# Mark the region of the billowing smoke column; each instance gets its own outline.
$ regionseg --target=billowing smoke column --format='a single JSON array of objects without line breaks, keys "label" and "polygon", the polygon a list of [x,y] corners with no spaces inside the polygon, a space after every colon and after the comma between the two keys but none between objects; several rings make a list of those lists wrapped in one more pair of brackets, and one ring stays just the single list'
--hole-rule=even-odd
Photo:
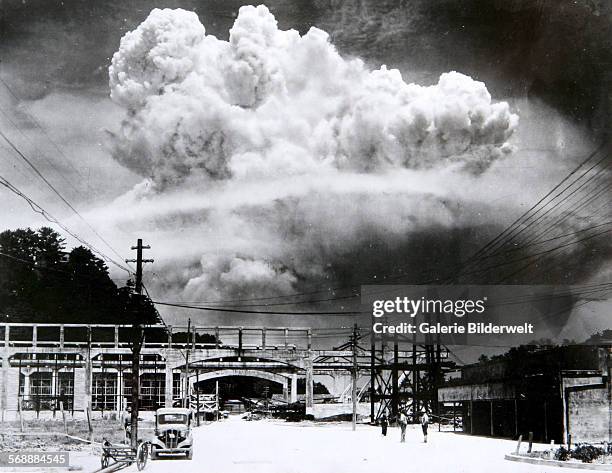
[{"label": "billowing smoke column", "polygon": [[128,196],[140,216],[148,209],[147,225],[161,234],[175,232],[178,246],[183,237],[196,247],[201,264],[177,277],[176,286],[186,300],[287,294],[319,281],[331,282],[369,259],[362,249],[381,241],[385,257],[395,258],[409,234],[422,235],[433,229],[461,226],[461,212],[446,200],[445,189],[456,176],[476,180],[495,160],[512,151],[507,142],[519,120],[505,102],[493,103],[484,84],[457,72],[443,74],[436,85],[426,87],[404,82],[399,71],[385,68],[370,71],[361,60],[341,58],[324,31],[313,27],[302,36],[294,30],[280,31],[273,16],[265,6],[242,6],[226,42],[207,34],[195,13],[179,10],[154,10],[139,27],[125,35],[109,69],[112,100],[126,109],[126,117],[116,138],[115,158],[149,180]]}]

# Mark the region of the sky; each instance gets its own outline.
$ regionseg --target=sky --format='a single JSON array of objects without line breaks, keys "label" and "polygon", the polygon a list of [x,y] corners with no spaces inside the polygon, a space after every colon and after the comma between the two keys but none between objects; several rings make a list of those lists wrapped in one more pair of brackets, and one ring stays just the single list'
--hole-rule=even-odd
[{"label": "sky", "polygon": [[[175,100],[157,105],[155,96],[137,104],[117,90],[112,100],[109,67],[124,35],[136,29],[155,8],[181,8],[195,13],[208,38],[197,54],[216,59],[239,15],[240,1],[4,1],[0,10],[0,128],[89,222],[86,224],[54,195],[11,150],[7,142],[0,142],[2,175],[96,247],[117,259],[116,254],[91,230],[90,225],[122,256],[128,257],[136,238],[144,238],[156,263],[146,269],[146,282],[158,297],[169,301],[235,300],[325,290],[333,296],[351,294],[330,289],[380,281],[383,274],[402,275],[407,283],[427,268],[441,276],[534,204],[607,136],[610,118],[611,7],[605,1],[272,1],[265,3],[281,30],[296,29],[302,39],[314,25],[329,35],[326,40],[342,59],[329,59],[335,69],[317,73],[338,83],[338,92],[331,93],[317,83],[316,56],[308,63],[311,45],[326,55],[332,49],[318,45],[316,34],[301,42],[306,60],[280,49],[271,67],[279,67],[288,88],[289,105],[274,109],[272,105],[244,119],[244,128],[253,131],[246,136],[231,126],[239,118],[231,114],[224,123],[225,105],[206,101],[225,140],[218,148],[238,153],[228,168],[212,174],[211,161],[180,162],[188,170],[177,174],[178,164],[168,158],[167,146],[173,143],[159,131],[171,126],[188,126],[179,121],[187,105],[195,103],[191,128],[183,132],[197,142],[200,127],[213,126],[213,119],[197,111],[202,92],[198,87],[181,84]],[[386,141],[371,131],[377,129],[380,116],[360,128],[363,107],[383,106],[355,96],[368,92],[350,79],[363,77],[383,66],[400,70],[402,83],[435,86],[444,72],[456,71],[484,84],[494,103],[508,103],[507,117],[516,115],[519,121],[513,130],[503,128],[511,153],[486,155],[478,173],[400,163]],[[534,268],[512,283],[584,284],[609,280],[610,252],[604,240],[565,253],[551,263],[552,269]],[[346,140],[329,139],[332,147],[321,152],[322,134],[314,145],[298,123],[313,123],[322,112],[311,106],[317,96],[358,104],[344,116]],[[18,197],[3,193],[3,228],[39,226],[46,223]],[[580,307],[563,330],[582,336],[606,326],[605,303]],[[344,145],[351,160],[356,156],[368,156],[367,146],[374,146],[382,165],[356,160],[341,164],[312,160],[324,152],[336,159]],[[205,81],[226,66],[197,57]],[[219,90],[219,97],[234,93],[243,108],[260,106],[249,102],[248,92]],[[161,310],[171,321],[201,316],[199,312]],[[402,116],[387,92],[381,96],[391,115]],[[303,324],[299,317],[277,317],[272,323]],[[294,91],[300,73],[311,96]],[[233,316],[232,323],[250,323],[252,316]],[[225,314],[208,316],[212,324],[227,321]],[[243,36],[258,45],[249,23]],[[125,273],[111,265],[113,278],[125,278]],[[259,154],[261,139],[275,144]],[[428,159],[427,153],[415,153],[417,164]],[[247,45],[241,55],[260,57]],[[289,111],[282,124],[270,120]],[[268,95],[280,101],[287,99],[273,90]],[[181,19],[201,33],[192,18]],[[136,161],[146,151],[153,161]],[[386,85],[375,82],[375,97]],[[173,147],[171,159],[182,153]]]}]

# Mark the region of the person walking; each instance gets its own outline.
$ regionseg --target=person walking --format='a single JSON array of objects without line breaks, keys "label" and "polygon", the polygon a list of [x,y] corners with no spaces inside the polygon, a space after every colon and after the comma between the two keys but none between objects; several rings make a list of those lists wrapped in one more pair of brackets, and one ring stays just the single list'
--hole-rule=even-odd
[{"label": "person walking", "polygon": [[425,411],[423,411],[421,418],[421,424],[424,437],[424,443],[427,443],[427,433],[429,421],[429,417]]},{"label": "person walking", "polygon": [[406,430],[408,421],[407,418],[405,411],[402,410],[400,413],[399,420],[399,424],[401,432],[401,438],[400,442],[403,443],[405,442]]},{"label": "person walking", "polygon": [[383,414],[380,419],[381,431],[382,435],[385,436],[387,435],[388,421],[388,420],[385,414]]}]

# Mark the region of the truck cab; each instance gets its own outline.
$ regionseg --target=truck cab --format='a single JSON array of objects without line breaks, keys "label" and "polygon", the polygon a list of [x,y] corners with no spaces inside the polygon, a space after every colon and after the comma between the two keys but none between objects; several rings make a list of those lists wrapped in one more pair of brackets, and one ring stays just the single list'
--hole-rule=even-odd
[{"label": "truck cab", "polygon": [[190,409],[182,408],[161,408],[156,411],[155,418],[155,430],[153,439],[151,441],[151,459],[154,460],[160,457],[171,456],[185,456],[188,460],[192,460],[193,450],[193,442],[191,425],[192,413]]}]

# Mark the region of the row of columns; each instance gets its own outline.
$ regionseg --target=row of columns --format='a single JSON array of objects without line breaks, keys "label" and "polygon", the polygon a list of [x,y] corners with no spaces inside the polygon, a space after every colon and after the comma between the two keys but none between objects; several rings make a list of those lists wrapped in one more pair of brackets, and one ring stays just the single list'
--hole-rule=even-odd
[{"label": "row of columns", "polygon": [[[92,385],[93,377],[91,357],[84,354],[84,367],[75,367],[73,384],[74,402],[74,408],[79,411],[92,407]],[[16,406],[11,406],[9,400],[17,400],[19,392],[19,368],[10,368],[10,353],[6,342],[2,360],[2,370],[0,386],[0,409],[3,415],[10,408],[16,408]],[[305,398],[306,408],[311,409],[314,404],[314,381],[313,360],[311,355],[304,360],[306,381]],[[166,362],[165,371],[165,395],[164,402],[167,407],[171,407],[173,402],[173,365]],[[286,395],[291,403],[297,402],[298,398],[297,386],[298,382],[298,374],[293,372],[287,380],[288,387]],[[123,371],[118,369],[117,376],[116,396],[117,398],[116,405],[118,409],[122,409],[123,381]],[[24,393],[28,393],[29,376],[25,376]],[[8,332],[4,334],[8,339]],[[53,381],[52,386],[57,385]]]},{"label": "row of columns", "polygon": [[[306,332],[307,349],[311,350],[312,344],[312,329],[292,329],[288,327],[283,329],[283,343],[285,347],[289,347],[289,335],[291,331]],[[261,331],[261,348],[265,349],[267,341],[267,328],[259,328],[237,327],[240,349],[242,348],[243,331]],[[36,349],[38,342],[37,338],[38,327],[37,323],[31,325],[32,331],[31,346]],[[65,342],[65,329],[64,325],[59,325],[59,348],[64,348]],[[190,343],[194,348],[196,344],[196,335],[201,328],[195,326],[190,329]],[[119,326],[114,325],[114,347],[119,349]],[[5,339],[5,347],[8,347],[10,338],[10,325],[4,325]],[[172,348],[172,343],[173,327],[170,325],[165,328],[168,332],[168,348]],[[214,327],[214,334],[217,342],[215,347],[220,348],[220,327]],[[87,325],[81,325],[87,328],[87,341],[92,343],[91,332],[92,327]],[[111,326],[105,326],[110,328]]]}]

